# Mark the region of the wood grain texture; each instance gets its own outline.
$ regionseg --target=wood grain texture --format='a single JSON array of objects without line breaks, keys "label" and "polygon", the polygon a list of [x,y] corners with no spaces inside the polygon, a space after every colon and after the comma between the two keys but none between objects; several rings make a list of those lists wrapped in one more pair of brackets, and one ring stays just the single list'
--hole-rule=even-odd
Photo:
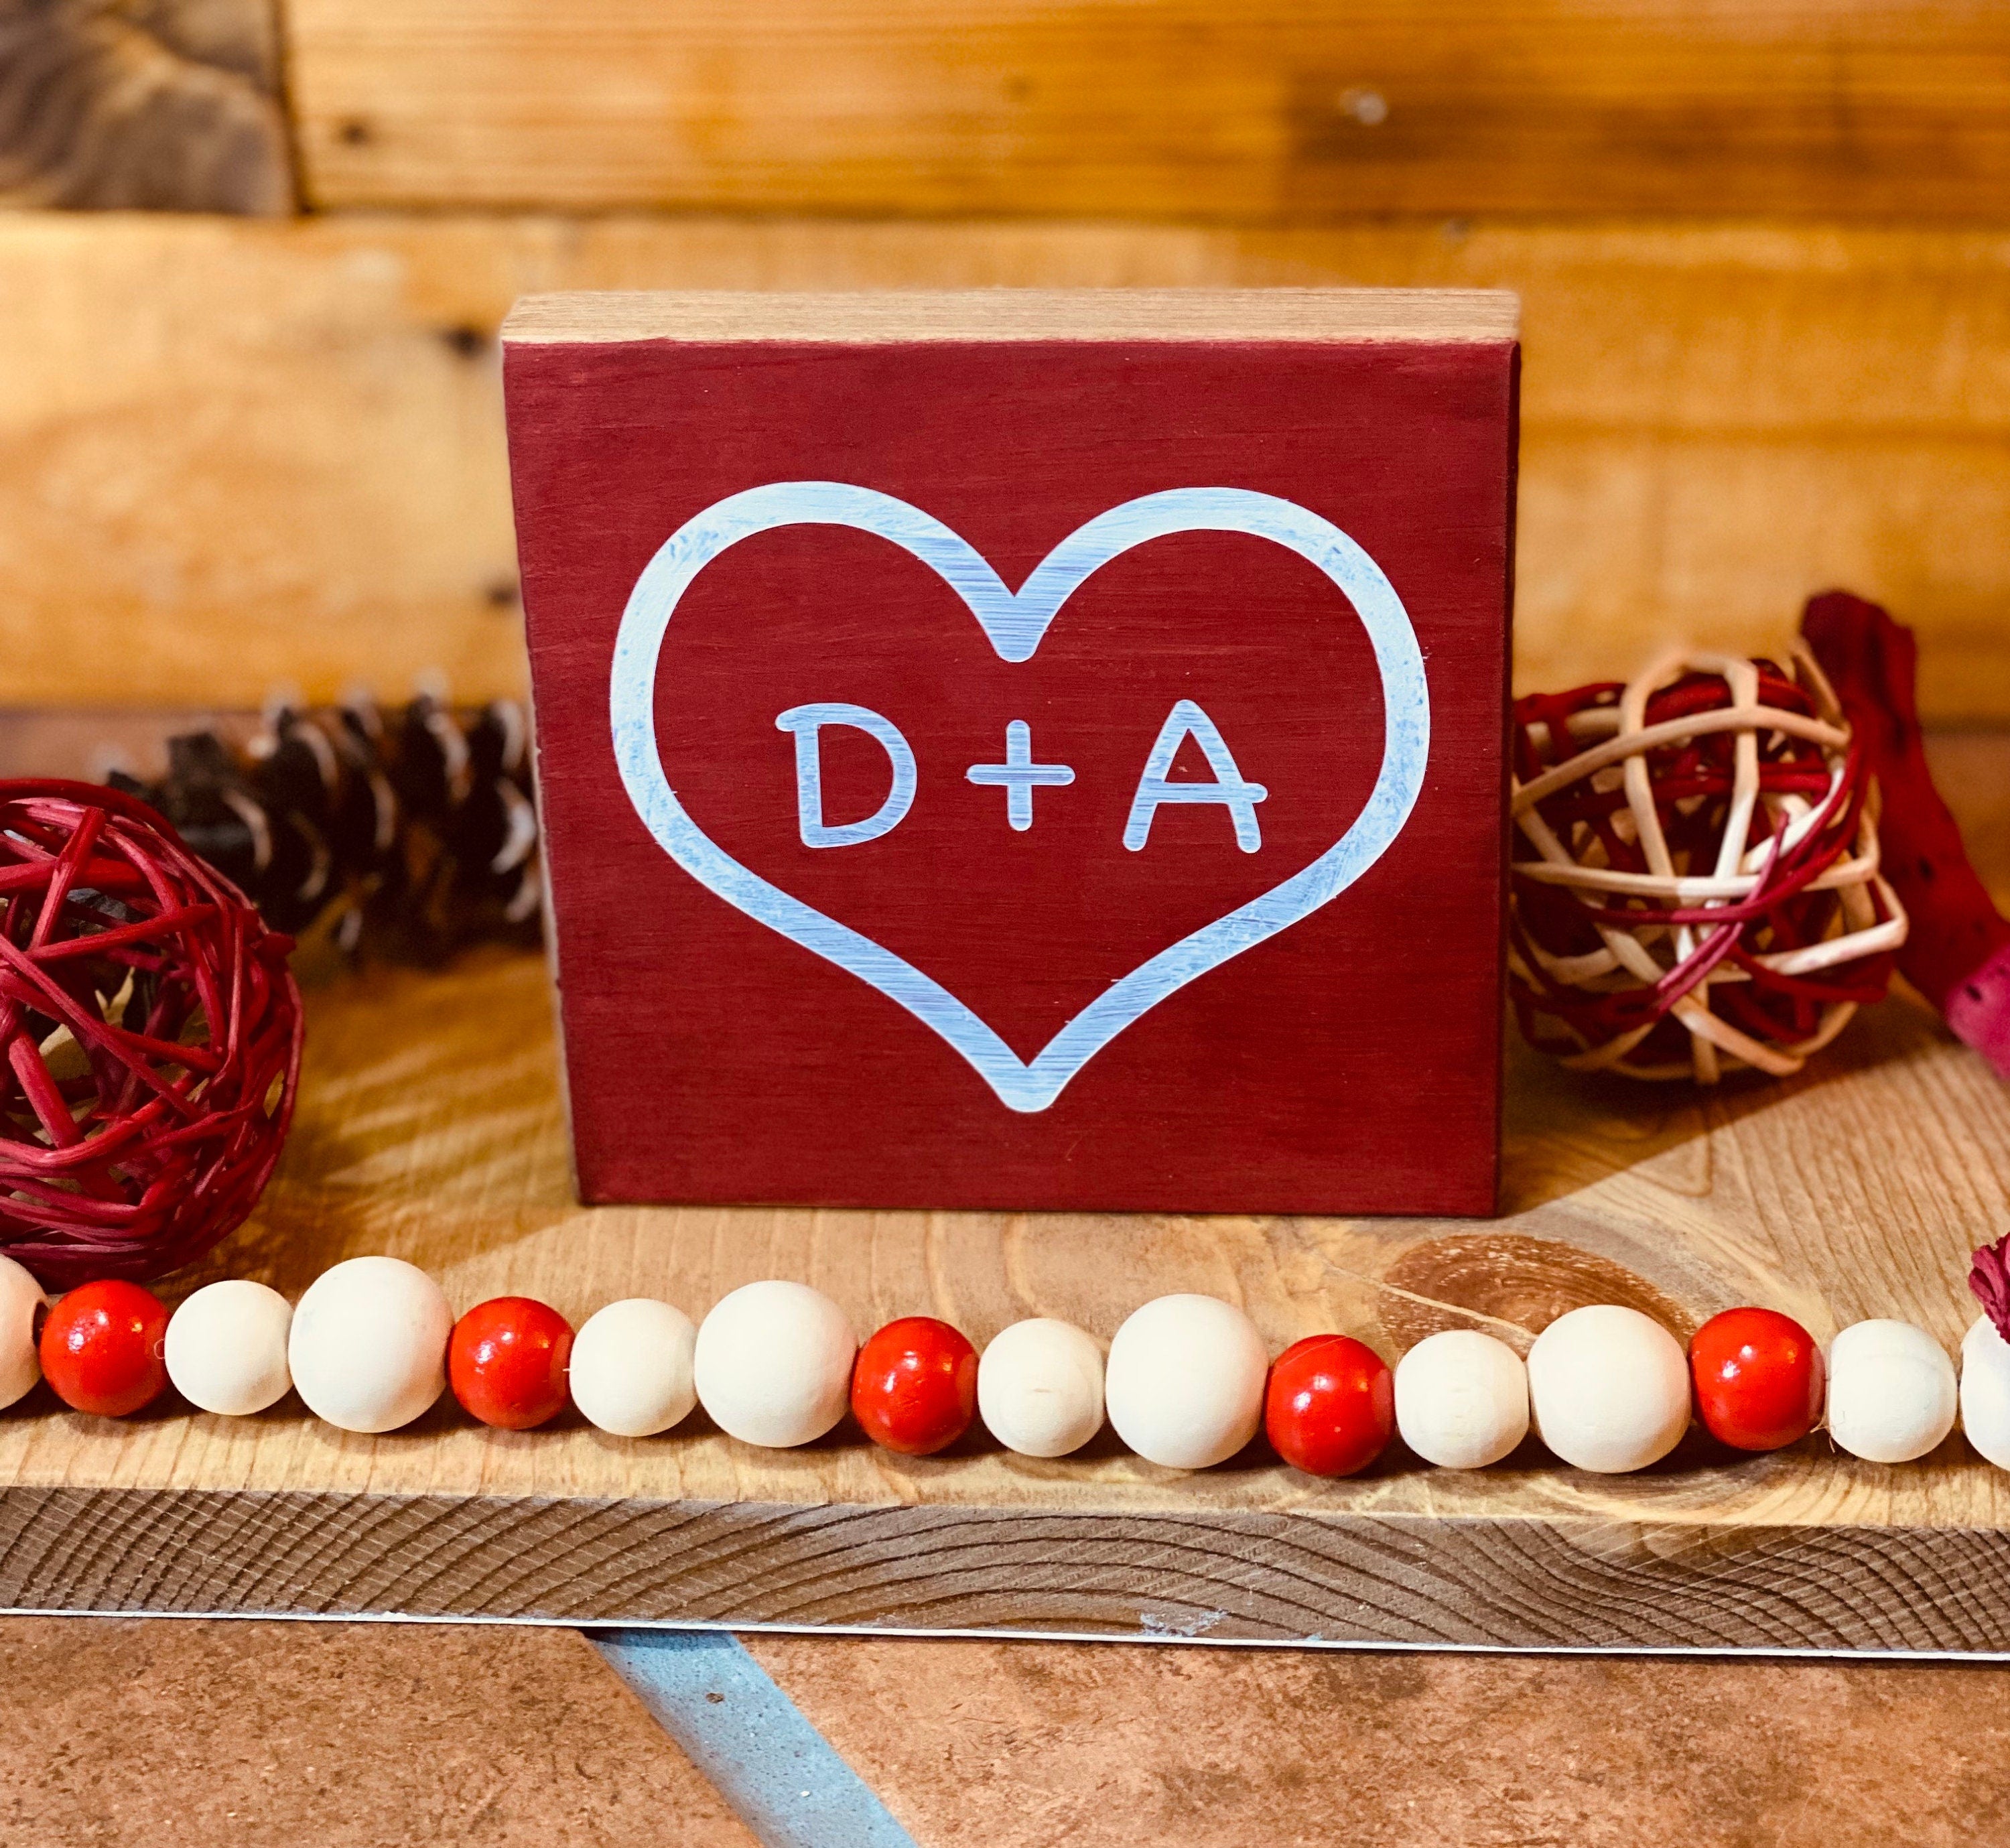
[{"label": "wood grain texture", "polygon": [[1792,0],[1717,7],[1690,0],[1543,0],[1512,8],[1363,0],[1341,9],[1296,0],[1227,8],[1203,0],[1078,0],[1068,5],[949,0],[714,0],[667,9],[645,0],[602,0],[558,9],[514,0],[288,0],[308,191],[316,204],[800,209],[919,214],[1025,212],[1280,221],[1376,211],[1716,211],[1953,217],[1997,215],[2010,173],[2010,27],[1994,6],[1855,0],[1813,12]]},{"label": "wood grain texture", "polygon": [[429,669],[470,698],[524,687],[494,333],[516,296],[539,290],[1394,285],[1511,287],[1523,299],[1524,347],[1516,673],[1525,690],[1627,674],[1672,642],[1740,649],[1783,645],[1806,595],[1839,583],[1884,602],[1922,634],[1923,704],[1933,720],[2010,717],[2010,237],[1998,232],[1662,225],[1394,226],[1244,233],[1122,227],[371,218],[286,224],[44,215],[0,219],[0,700],[256,704],[281,683],[324,699],[360,681],[394,698]]},{"label": "wood grain texture", "polygon": [[288,128],[279,95],[278,45],[269,0],[8,0],[0,6],[0,204],[279,215],[294,204]]},{"label": "wood grain texture", "polygon": [[277,1615],[334,1619],[389,1612],[418,1618],[1094,1637],[1117,1640],[1550,1649],[2010,1652],[2010,1612],[1998,1590],[2010,1565],[2010,1538],[1996,1531],[1749,1526],[1670,1535],[1618,1521],[1560,1528],[1511,1519],[1330,1519],[1232,1510],[1181,1514],[652,1502],[48,1490],[0,1492],[0,1611]]},{"label": "wood grain texture", "polygon": [[[1600,1479],[1554,1467],[1534,1448],[1476,1476],[1424,1470],[1396,1454],[1364,1478],[1319,1484],[1255,1455],[1193,1477],[1146,1466],[1103,1437],[1079,1459],[1047,1464],[1008,1456],[978,1438],[920,1462],[874,1450],[851,1430],[794,1453],[749,1450],[703,1425],[655,1441],[615,1441],[577,1423],[514,1436],[473,1427],[444,1406],[406,1432],[361,1438],[318,1425],[293,1401],[239,1422],[165,1409],[122,1426],[59,1413],[43,1388],[0,1420],[0,1605],[44,1608],[282,1611],[1054,1630],[1117,1636],[1637,1647],[2010,1648],[2010,1481],[1953,1439],[1922,1464],[1884,1468],[1841,1456],[1820,1436],[1774,1456],[1730,1460],[1696,1438],[1651,1472]],[[1524,1343],[1548,1317],[1584,1300],[1642,1300],[1683,1330],[1723,1306],[1754,1299],[1792,1312],[1822,1338],[1868,1314],[1912,1318],[1952,1348],[1973,1313],[1962,1283],[1969,1245],[2010,1224],[2010,1094],[1927,1015],[1901,1000],[1870,1011],[1800,1078],[1696,1096],[1583,1079],[1511,1054],[1505,1217],[1500,1223],[579,1207],[570,1195],[542,965],[495,954],[436,976],[370,974],[314,992],[303,1109],[282,1171],[254,1220],[202,1274],[261,1276],[293,1295],[338,1257],[387,1250],[426,1264],[460,1306],[504,1291],[543,1295],[575,1320],[618,1295],[657,1292],[699,1313],[727,1289],[767,1274],[801,1278],[832,1292],[862,1328],[907,1312],[942,1314],[982,1341],[1021,1315],[1067,1316],[1106,1338],[1130,1307],[1163,1291],[1202,1289],[1243,1302],[1274,1350],[1320,1327],[1352,1331],[1391,1356],[1434,1326],[1482,1326]]]}]

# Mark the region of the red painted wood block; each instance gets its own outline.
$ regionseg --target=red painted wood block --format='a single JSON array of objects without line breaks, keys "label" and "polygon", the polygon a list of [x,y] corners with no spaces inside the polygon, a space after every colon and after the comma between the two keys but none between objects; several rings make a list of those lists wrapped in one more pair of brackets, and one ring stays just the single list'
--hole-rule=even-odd
[{"label": "red painted wood block", "polygon": [[1504,763],[1518,352],[1513,299],[1478,293],[1028,293],[927,297],[579,296],[520,303],[503,334],[511,453],[577,1171],[585,1198],[1021,1209],[1488,1213],[1495,1197],[1499,1100]]}]

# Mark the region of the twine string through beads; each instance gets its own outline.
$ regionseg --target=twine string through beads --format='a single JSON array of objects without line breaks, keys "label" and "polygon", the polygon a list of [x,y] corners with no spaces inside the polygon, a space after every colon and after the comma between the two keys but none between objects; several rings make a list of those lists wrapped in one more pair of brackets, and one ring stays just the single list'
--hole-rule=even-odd
[{"label": "twine string through beads", "polygon": [[1791,676],[1770,662],[1683,650],[1666,656],[1630,684],[1604,683],[1516,702],[1509,945],[1510,990],[1525,1036],[1568,1066],[1714,1083],[1728,1063],[1788,1075],[1843,1029],[1859,1004],[1881,997],[1908,925],[1902,908],[1880,872],[1873,784],[1833,692],[1809,653],[1796,647]]},{"label": "twine string through beads", "polygon": [[303,1044],[300,998],[286,961],[293,940],[271,931],[236,890],[187,851],[159,816],[137,800],[96,786],[57,781],[0,781],[0,1248],[55,1288],[95,1278],[152,1278],[208,1250],[245,1218],[270,1175],[291,1119]]}]

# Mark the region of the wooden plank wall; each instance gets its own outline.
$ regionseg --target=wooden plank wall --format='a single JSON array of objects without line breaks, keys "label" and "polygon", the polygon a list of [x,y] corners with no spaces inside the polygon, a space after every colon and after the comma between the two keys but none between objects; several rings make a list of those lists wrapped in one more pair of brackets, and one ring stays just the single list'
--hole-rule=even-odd
[{"label": "wooden plank wall", "polygon": [[451,204],[918,213],[1053,213],[1236,222],[1324,220],[1367,212],[1749,212],[1955,219],[1999,214],[2010,177],[2010,24],[1989,0],[289,0],[293,75],[309,197],[329,206]]},{"label": "wooden plank wall", "polygon": [[[360,681],[393,695],[433,670],[470,697],[523,684],[492,332],[524,288],[1468,283],[1519,290],[1526,329],[1518,679],[1526,688],[1628,672],[1663,640],[1776,644],[1808,592],[1840,582],[1887,599],[1925,635],[1925,700],[1941,721],[2010,722],[2010,16],[1988,4],[1561,0],[1509,9],[1215,0],[705,0],[673,8],[632,0],[282,0],[275,29],[265,0],[0,5],[0,189],[31,208],[0,215],[0,702],[254,702],[279,685],[322,697]],[[179,212],[59,212],[48,204],[190,207]]]},{"label": "wooden plank wall", "polygon": [[275,20],[262,0],[144,0],[121,5],[100,0],[14,0],[0,6],[0,204],[201,210],[269,215],[287,212],[295,202],[288,157],[289,126],[279,95],[279,51]]}]

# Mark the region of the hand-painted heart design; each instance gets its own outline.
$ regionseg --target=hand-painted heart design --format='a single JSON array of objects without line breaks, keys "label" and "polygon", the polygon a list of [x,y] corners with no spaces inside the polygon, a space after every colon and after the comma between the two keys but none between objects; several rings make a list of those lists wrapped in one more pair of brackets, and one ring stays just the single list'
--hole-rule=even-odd
[{"label": "hand-painted heart design", "polygon": [[[611,671],[609,710],[614,753],[626,790],[648,830],[680,868],[742,912],[868,983],[930,1027],[967,1060],[1007,1107],[1024,1113],[1045,1110],[1099,1050],[1167,995],[1330,903],[1380,858],[1405,825],[1421,791],[1429,749],[1429,699],[1421,652],[1403,603],[1374,560],[1341,529],[1291,500],[1226,487],[1182,489],[1142,496],[1095,517],[1059,543],[1014,593],[959,534],[910,503],[879,492],[839,482],[789,481],[736,493],[705,509],[669,536],[637,579],[620,623]],[[654,692],[659,652],[680,600],[700,570],[730,546],[756,534],[796,524],[844,526],[884,537],[932,567],[961,598],[1003,660],[1028,661],[1065,601],[1093,572],[1116,556],[1152,538],[1192,530],[1237,532],[1270,540],[1309,561],[1346,595],[1366,631],[1381,677],[1385,720],[1381,766],[1365,805],[1335,844],[1294,876],[1148,959],[1078,1013],[1028,1063],[964,1003],[904,958],[762,879],[721,848],[694,822],[668,783],[656,736]]]}]

